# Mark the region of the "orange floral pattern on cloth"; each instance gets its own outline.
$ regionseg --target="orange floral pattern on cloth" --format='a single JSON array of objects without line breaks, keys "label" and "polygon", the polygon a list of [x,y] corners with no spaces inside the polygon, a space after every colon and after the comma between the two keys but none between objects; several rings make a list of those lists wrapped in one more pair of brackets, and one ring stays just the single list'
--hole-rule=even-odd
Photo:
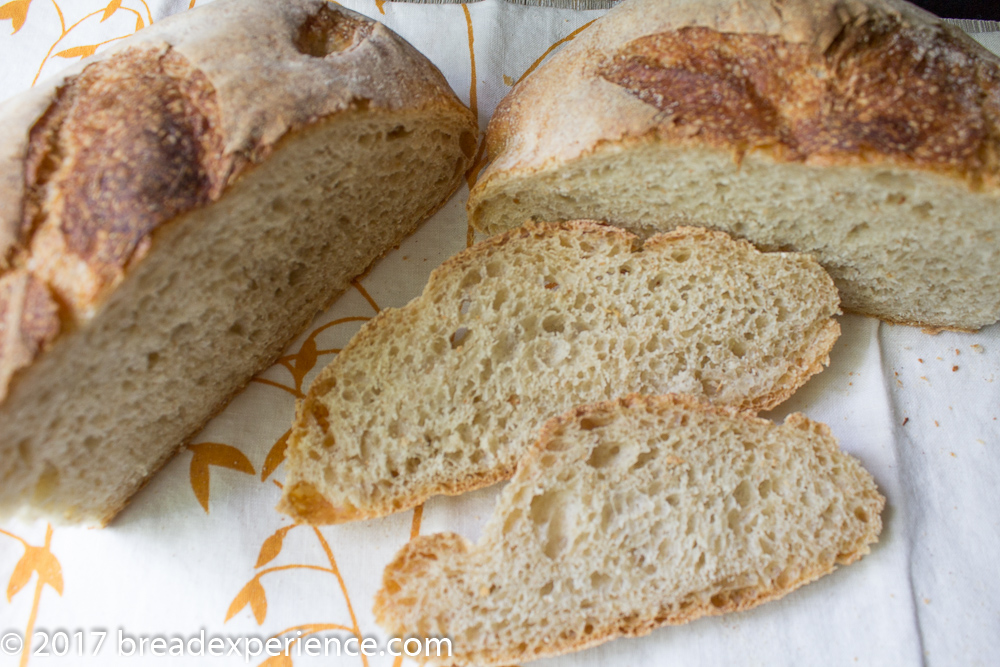
[{"label": "orange floral pattern on cloth", "polygon": [[[156,476],[107,530],[91,530],[0,520],[0,581],[7,584],[0,603],[0,637],[23,637],[26,649],[16,655],[0,653],[0,667],[52,664],[142,665],[158,662],[149,656],[116,657],[114,632],[188,638],[194,636],[279,638],[293,647],[294,655],[166,660],[164,664],[287,667],[335,664],[387,667],[414,664],[400,656],[299,657],[297,649],[325,632],[353,638],[380,637],[370,609],[384,566],[405,542],[423,532],[450,530],[472,537],[492,511],[496,487],[453,498],[435,498],[414,511],[364,523],[318,527],[294,524],[276,511],[293,409],[321,369],[382,306],[398,307],[419,294],[432,268],[477,239],[466,224],[465,189],[360,279]],[[796,408],[832,425],[844,443],[870,463],[891,504],[902,497],[896,470],[932,482],[951,477],[946,502],[928,512],[920,533],[908,535],[908,509],[902,505],[872,556],[826,582],[752,614],[699,621],[696,628],[665,632],[565,659],[561,664],[737,664],[752,654],[765,663],[810,662],[804,650],[807,639],[823,647],[825,663],[918,664],[925,656],[961,655],[970,663],[993,664],[997,649],[979,635],[996,634],[997,602],[995,576],[985,576],[973,539],[988,535],[995,497],[969,490],[990,468],[997,440],[997,336],[940,333],[936,338],[847,316],[832,366],[795,397]],[[385,23],[429,56],[484,126],[498,101],[563,45],[584,33],[601,11],[544,10],[490,2],[437,6],[374,0],[344,0],[341,4]],[[195,7],[196,0],[0,0],[0,99],[7,98],[173,13]],[[83,662],[74,653],[62,659],[37,657],[39,633],[84,631]],[[961,546],[961,561],[935,561],[927,531],[937,531],[933,547],[940,554]],[[465,180],[471,188],[487,164],[482,144]],[[955,395],[954,408],[919,392],[933,382],[934,390]],[[90,631],[100,629],[110,634],[96,660]],[[941,538],[952,524],[965,531],[951,541]],[[963,589],[970,592],[947,608],[945,597]],[[795,626],[796,651],[788,653],[788,631]],[[891,446],[892,423],[907,432]],[[979,430],[958,428],[958,413]],[[937,568],[933,577],[919,571],[929,563]],[[975,528],[961,522],[966,515],[978,518]],[[882,622],[889,612],[897,614],[893,625]]]},{"label": "orange floral pattern on cloth", "polygon": [[[326,316],[322,316],[272,367],[254,378],[244,400],[274,406],[278,418],[266,421],[285,425],[261,447],[259,437],[247,437],[247,430],[214,425],[240,423],[241,418],[227,418],[241,409],[232,405],[153,479],[150,486],[167,488],[166,492],[144,491],[111,527],[101,532],[59,527],[62,545],[113,539],[116,532],[138,529],[149,541],[164,513],[178,515],[180,523],[200,547],[198,559],[207,568],[232,573],[212,594],[221,601],[207,617],[206,629],[214,633],[247,632],[255,626],[293,647],[320,633],[336,632],[362,640],[377,631],[367,612],[374,592],[370,581],[381,580],[381,565],[365,567],[363,586],[358,572],[357,543],[337,543],[338,528],[288,524],[274,509],[295,401],[304,397],[315,374],[338,353],[353,332],[382,309],[359,278]],[[180,3],[163,0],[0,0],[0,100],[162,19]],[[110,570],[71,567],[64,582],[63,565],[52,550],[54,530],[50,524],[0,523],[0,567],[10,561],[6,607],[0,607],[0,631],[15,630],[25,641],[25,648],[17,659],[20,667],[40,661],[31,639],[34,632],[54,632],[58,627],[45,619],[55,600],[85,607],[86,578],[113,576]],[[393,284],[392,270],[380,275],[383,265],[416,267],[402,297],[396,293],[394,306],[418,294],[429,271],[448,256],[476,240],[458,206],[432,233],[450,241],[422,257],[404,248],[396,251],[363,280],[384,290]],[[453,42],[457,65],[438,62],[456,90],[479,116],[482,110],[483,82],[477,77],[474,8],[453,5],[440,8],[433,19],[451,25],[461,37]],[[266,534],[247,556],[241,583],[240,564],[225,564],[232,554],[215,554],[211,548],[224,522],[230,524],[242,498],[251,503],[265,503],[256,521]],[[289,587],[322,585],[327,580],[335,596],[311,609],[313,620],[288,622]],[[400,519],[407,526],[380,556],[384,562],[407,540],[420,535],[424,506]],[[393,25],[397,11],[388,0],[362,0],[343,4]],[[292,654],[258,658],[256,665],[290,667],[302,659]],[[510,86],[498,76],[488,82],[491,108]],[[484,164],[483,142],[466,180],[471,187]],[[94,618],[108,629],[129,622],[111,612]],[[63,546],[59,556],[76,564],[76,551]],[[401,667],[405,658],[387,656],[381,664]],[[539,49],[533,68],[556,47]],[[368,667],[370,658],[361,654],[349,660]],[[163,630],[187,635],[197,628],[180,627]],[[151,546],[150,558],[158,559],[165,549]],[[334,554],[351,561],[350,575]],[[16,68],[4,55],[10,52],[19,56]],[[91,618],[79,618],[80,626],[92,625]],[[363,605],[353,598],[364,589]],[[136,580],[136,586],[149,587],[151,582]],[[102,657],[115,648],[103,647]],[[576,34],[560,37],[559,44]]]}]

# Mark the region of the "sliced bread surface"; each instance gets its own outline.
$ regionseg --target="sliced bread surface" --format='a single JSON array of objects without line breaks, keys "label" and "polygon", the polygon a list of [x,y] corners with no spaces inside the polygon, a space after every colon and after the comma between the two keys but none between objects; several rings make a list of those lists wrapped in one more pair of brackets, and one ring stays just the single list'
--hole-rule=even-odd
[{"label": "sliced bread surface", "polygon": [[782,401],[828,362],[828,353],[839,333],[837,293],[829,276],[807,255],[761,252],[722,233],[691,228],[655,236],[641,244],[627,231],[583,220],[558,224],[530,224],[463,251],[434,271],[422,295],[402,309],[385,311],[366,325],[317,379],[298,409],[287,452],[285,492],[279,508],[298,519],[316,523],[335,523],[378,516],[413,507],[434,494],[457,494],[508,478],[541,424],[575,405],[625,396],[630,393],[685,393],[744,410],[769,409]]},{"label": "sliced bread surface", "polygon": [[453,653],[440,664],[489,666],[511,664],[586,648],[622,636],[641,636],[657,627],[748,608],[779,597],[865,555],[880,533],[884,501],[871,477],[858,461],[840,450],[828,427],[794,413],[781,425],[679,396],[633,397],[581,407],[550,421],[503,493],[481,539],[475,545],[455,534],[421,536],[408,543],[387,567],[375,607],[376,620],[393,636],[449,637]]},{"label": "sliced bread surface", "polygon": [[153,474],[253,377],[275,360],[290,341],[358,275],[444,203],[459,185],[476,144],[477,123],[432,63],[380,23],[320,0],[221,0],[159,22],[0,106],[0,516],[42,517],[53,522],[106,524]]},{"label": "sliced bread surface", "polygon": [[664,231],[679,225],[706,226],[749,239],[761,248],[812,252],[837,282],[845,310],[932,328],[978,329],[1000,318],[1000,203],[1000,60],[958,29],[908,3],[894,0],[787,0],[629,0],[618,5],[520,83],[501,102],[489,125],[487,144],[491,163],[470,193],[468,207],[472,224],[492,235],[524,220],[598,219],[636,231]]}]

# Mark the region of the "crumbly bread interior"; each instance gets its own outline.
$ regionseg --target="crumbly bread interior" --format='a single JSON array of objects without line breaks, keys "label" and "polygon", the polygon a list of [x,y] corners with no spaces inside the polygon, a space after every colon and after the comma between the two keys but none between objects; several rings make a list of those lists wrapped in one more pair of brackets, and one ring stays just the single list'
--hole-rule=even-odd
[{"label": "crumbly bread interior", "polygon": [[375,607],[377,621],[394,636],[447,637],[453,641],[451,665],[506,665],[584,648],[618,637],[643,635],[660,625],[685,623],[702,616],[746,609],[784,594],[868,553],[880,533],[883,501],[872,478],[853,457],[841,452],[828,427],[794,413],[781,425],[701,404],[688,397],[636,397],[583,407],[551,421],[504,491],[480,541],[474,545],[454,534],[423,535],[408,543],[387,567]]},{"label": "crumbly bread interior", "polygon": [[694,225],[721,230],[746,239],[766,250],[792,250],[812,253],[830,273],[838,287],[844,309],[892,321],[934,327],[974,330],[997,321],[1000,311],[1000,205],[1000,198],[994,190],[977,191],[964,182],[933,173],[890,166],[816,166],[793,162],[776,162],[759,152],[750,152],[738,164],[731,151],[640,140],[605,145],[571,161],[527,172],[500,172],[483,182],[470,194],[469,211],[475,227],[493,235],[525,220],[565,220],[586,218],[606,221],[640,233],[669,230],[679,225]]},{"label": "crumbly bread interior", "polygon": [[810,256],[786,253],[765,254],[722,233],[688,228],[650,238],[642,245],[626,231],[581,220],[560,224],[530,224],[462,252],[434,271],[422,295],[400,310],[386,310],[362,329],[317,379],[299,409],[287,451],[285,492],[280,509],[299,519],[315,523],[341,522],[378,516],[415,506],[434,494],[457,494],[508,478],[544,421],[576,405],[630,394],[682,392],[746,410],[767,409],[782,401],[828,361],[827,355],[839,333],[837,296],[832,281]]},{"label": "crumbly bread interior", "polygon": [[70,522],[105,524],[140,486],[257,372],[263,369],[356,276],[431,213],[457,188],[475,142],[460,111],[383,112],[372,109],[335,115],[284,139],[271,156],[245,176],[217,203],[178,218],[156,232],[150,252],[88,322],[83,322],[17,377],[0,415],[0,515],[22,513]]}]

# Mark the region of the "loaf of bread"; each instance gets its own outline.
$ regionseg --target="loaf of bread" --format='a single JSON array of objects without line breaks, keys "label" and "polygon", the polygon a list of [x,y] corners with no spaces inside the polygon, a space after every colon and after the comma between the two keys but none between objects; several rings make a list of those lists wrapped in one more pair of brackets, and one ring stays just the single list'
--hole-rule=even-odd
[{"label": "loaf of bread", "polygon": [[375,607],[376,620],[393,636],[448,637],[452,642],[452,656],[439,663],[482,667],[508,665],[585,648],[622,636],[639,636],[665,624],[681,624],[703,616],[744,610],[781,596],[867,554],[880,533],[883,501],[872,478],[853,457],[841,452],[829,428],[795,413],[782,426],[677,396],[635,397],[578,408],[548,423],[503,493],[480,541],[473,545],[454,533],[421,536],[408,543],[387,567]]},{"label": "loaf of bread", "polygon": [[444,263],[432,275],[422,295],[400,310],[386,310],[366,324],[316,380],[300,404],[287,448],[285,489],[280,508],[298,520],[314,523],[336,523],[379,516],[413,507],[434,494],[458,494],[509,478],[542,423],[573,406],[634,393],[682,392],[745,410],[769,409],[785,399],[828,362],[828,353],[839,334],[837,294],[830,277],[809,256],[786,253],[765,254],[722,233],[688,228],[652,237],[643,245],[629,232],[584,220],[557,224],[529,224],[468,249]]},{"label": "loaf of bread", "polygon": [[493,234],[526,220],[599,219],[637,231],[658,231],[689,224],[724,230],[764,248],[811,252],[833,276],[846,310],[930,328],[977,329],[1000,318],[1000,138],[1000,60],[956,28],[901,0],[626,0],[603,17],[513,89],[492,118],[486,138],[490,163],[470,195],[469,214],[477,229]]},{"label": "loaf of bread", "polygon": [[151,26],[0,107],[0,516],[21,513],[67,522],[107,523],[146,479],[301,331],[350,281],[436,209],[456,190],[477,146],[477,123],[431,63],[383,25],[322,0],[221,0]]}]

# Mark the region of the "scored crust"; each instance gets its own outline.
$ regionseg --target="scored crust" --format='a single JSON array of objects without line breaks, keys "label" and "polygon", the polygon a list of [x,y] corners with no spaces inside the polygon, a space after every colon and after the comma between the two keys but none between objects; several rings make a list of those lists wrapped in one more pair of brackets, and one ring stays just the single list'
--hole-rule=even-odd
[{"label": "scored crust", "polygon": [[[502,665],[561,655],[589,648],[620,637],[641,637],[660,627],[684,624],[700,618],[747,610],[768,601],[777,600],[800,587],[834,571],[837,565],[851,564],[870,552],[870,545],[877,543],[882,526],[881,515],[886,499],[875,490],[874,515],[866,533],[860,537],[854,550],[837,554],[832,564],[812,563],[803,564],[798,576],[781,585],[776,579],[774,585],[731,591],[689,604],[676,614],[657,609],[647,617],[623,615],[619,623],[587,637],[552,642],[544,651],[526,654],[513,646],[502,652],[470,653],[457,656],[458,660],[439,662],[452,667],[479,664]],[[428,571],[441,563],[468,553],[477,546],[455,533],[439,533],[414,538],[401,549],[384,570],[382,586],[375,598],[374,613],[377,623],[389,631],[401,634],[414,631],[397,625],[408,600],[397,603],[397,596],[407,584],[432,576]],[[654,412],[677,408],[775,426],[767,420],[728,407],[708,404],[689,396],[675,394],[655,396],[633,394],[623,398],[577,407],[548,421],[541,429],[534,445],[518,464],[518,477],[537,477],[541,468],[537,462],[544,455],[549,441],[567,425],[594,416],[602,417],[619,411],[639,408]],[[798,412],[788,416],[780,428],[813,431],[837,452],[841,452],[828,426],[811,420]],[[506,509],[503,496],[496,512]],[[457,568],[445,566],[446,570],[458,572]],[[440,663],[418,657],[418,661]]]},{"label": "scored crust", "polygon": [[[668,143],[717,147],[733,151],[735,158],[752,149],[779,161],[821,165],[890,164],[931,171],[966,181],[971,188],[1000,189],[1000,59],[959,30],[916,6],[897,0],[759,0],[737,3],[726,0],[634,0],[620,4],[504,97],[490,122],[486,140],[490,164],[471,193],[468,207],[475,224],[477,204],[491,180],[514,172],[530,172],[593,152],[604,143],[649,136]],[[914,53],[927,55],[923,65],[914,67]]]}]

